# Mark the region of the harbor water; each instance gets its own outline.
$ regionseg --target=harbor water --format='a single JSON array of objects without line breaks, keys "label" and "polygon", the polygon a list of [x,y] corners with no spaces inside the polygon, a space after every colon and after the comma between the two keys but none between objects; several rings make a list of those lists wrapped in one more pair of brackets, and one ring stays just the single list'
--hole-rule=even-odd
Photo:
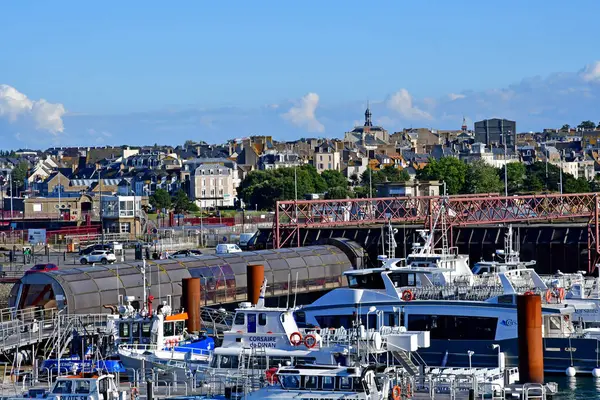
[{"label": "harbor water", "polygon": [[576,377],[551,376],[546,379],[558,383],[559,387],[559,395],[555,396],[556,399],[565,400],[589,400],[600,399],[600,379],[589,377],[578,376]]}]

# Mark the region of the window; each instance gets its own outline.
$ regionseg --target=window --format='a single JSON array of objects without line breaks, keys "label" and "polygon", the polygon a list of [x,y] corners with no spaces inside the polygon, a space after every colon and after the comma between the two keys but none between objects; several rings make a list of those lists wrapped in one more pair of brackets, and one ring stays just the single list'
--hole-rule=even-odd
[{"label": "window", "polygon": [[350,288],[373,289],[386,289],[380,274],[368,274],[364,275],[348,275],[348,285]]},{"label": "window", "polygon": [[73,381],[69,380],[62,380],[57,382],[53,391],[54,394],[67,394],[72,393],[72,385]]},{"label": "window", "polygon": [[76,380],[75,383],[75,393],[80,394],[89,394],[90,390],[90,381],[86,380]]},{"label": "window", "polygon": [[283,366],[288,365],[289,362],[291,365],[292,360],[291,357],[275,357],[271,356],[268,361],[269,363],[269,368]]},{"label": "window", "polygon": [[306,376],[305,379],[305,388],[308,389],[317,389],[318,385],[318,377],[316,376]]},{"label": "window", "polygon": [[429,330],[431,339],[470,340],[494,340],[496,336],[497,318],[487,317],[456,316],[450,315],[441,315],[437,316],[427,315],[408,315],[408,330],[412,331],[416,330],[421,331]]},{"label": "window", "polygon": [[287,389],[298,389],[300,386],[300,377],[295,375],[283,375],[279,377],[283,387]]},{"label": "window", "polygon": [[319,157],[319,161],[323,161],[323,157],[321,154]]},{"label": "window", "polygon": [[328,157],[329,162],[330,161],[332,160],[332,156],[330,154]]},{"label": "window", "polygon": [[164,336],[174,336],[174,326],[173,322],[164,322]]},{"label": "window", "polygon": [[119,336],[122,338],[128,338],[130,335],[130,327],[129,322],[124,322],[119,325]]},{"label": "window", "polygon": [[150,322],[143,322],[142,325],[142,337],[150,337],[151,335],[151,331],[152,323]]},{"label": "window", "polygon": [[139,335],[139,323],[135,322],[131,324],[132,336],[134,337],[138,337]]},{"label": "window", "polygon": [[346,377],[340,377],[339,380],[339,384],[338,386],[340,390],[351,390],[352,388],[352,378]]},{"label": "window", "polygon": [[222,355],[221,357],[220,355],[220,360],[219,367],[222,368],[238,368],[238,362],[239,364],[238,356],[232,356]]},{"label": "window", "polygon": [[245,323],[245,314],[243,313],[236,313],[234,321],[234,325],[244,325]]},{"label": "window", "polygon": [[347,316],[341,315],[333,316],[317,316],[316,318],[318,325],[322,327],[333,328],[338,328],[343,327],[348,328],[352,327],[352,323],[353,321],[352,316],[346,315]]},{"label": "window", "polygon": [[332,164],[330,163],[328,163],[328,168],[331,169],[332,168]]},{"label": "window", "polygon": [[296,360],[296,364],[301,365],[313,364],[316,362],[316,358],[314,357],[296,357],[295,360]]},{"label": "window", "polygon": [[130,233],[131,231],[130,227],[130,223],[123,222],[119,224],[120,229],[120,233]]},{"label": "window", "polygon": [[204,188],[202,191],[202,196],[204,197],[206,195],[206,191]]},{"label": "window", "polygon": [[335,388],[335,378],[331,376],[326,376],[322,377],[322,389],[325,390],[334,390]]},{"label": "window", "polygon": [[176,321],[175,324],[175,335],[182,335],[184,331],[185,327],[185,321]]},{"label": "window", "polygon": [[258,319],[258,325],[261,326],[265,326],[267,322],[267,318],[266,313],[260,313]]},{"label": "window", "polygon": [[222,196],[224,192],[223,193],[223,189],[220,189],[219,194]]}]

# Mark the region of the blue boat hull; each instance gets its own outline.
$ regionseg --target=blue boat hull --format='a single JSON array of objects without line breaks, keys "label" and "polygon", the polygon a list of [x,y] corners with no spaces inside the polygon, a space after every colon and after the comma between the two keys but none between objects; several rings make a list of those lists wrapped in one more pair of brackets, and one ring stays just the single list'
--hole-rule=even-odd
[{"label": "blue boat hull", "polygon": [[[471,358],[471,367],[498,367],[498,350],[493,348],[492,344],[498,344],[505,355],[505,367],[518,367],[518,338],[509,339],[492,341],[488,340],[449,340],[431,339],[429,348],[422,348],[417,351],[428,366],[465,367],[469,367],[469,360],[468,351],[473,351]],[[557,373],[564,374],[567,368],[573,366],[578,373],[591,374],[592,370],[598,367],[600,343],[597,339],[590,339],[544,338],[543,342],[544,352],[544,369],[546,373]]]}]

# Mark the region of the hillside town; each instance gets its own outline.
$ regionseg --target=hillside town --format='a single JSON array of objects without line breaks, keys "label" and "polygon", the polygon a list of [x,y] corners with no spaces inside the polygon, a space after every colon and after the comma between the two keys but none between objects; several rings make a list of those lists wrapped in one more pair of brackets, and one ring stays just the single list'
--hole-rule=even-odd
[{"label": "hillside town", "polygon": [[368,107],[364,114],[364,124],[346,131],[341,139],[303,138],[292,141],[278,141],[270,136],[254,136],[232,139],[220,144],[190,141],[182,145],[78,147],[55,147],[44,150],[20,149],[16,151],[3,151],[0,157],[0,190],[3,218],[58,219],[81,223],[102,219],[105,232],[133,234],[144,225],[138,217],[142,212],[157,213],[198,211],[217,213],[221,210],[272,210],[276,200],[360,197],[375,197],[498,192],[507,194],[551,191],[569,193],[595,190],[600,163],[598,154],[600,127],[587,120],[575,127],[567,125],[538,132],[518,133],[515,121],[495,118],[476,122],[470,128],[464,120],[460,129],[440,130],[425,128],[408,128],[391,134],[385,127],[373,125],[371,112]]}]

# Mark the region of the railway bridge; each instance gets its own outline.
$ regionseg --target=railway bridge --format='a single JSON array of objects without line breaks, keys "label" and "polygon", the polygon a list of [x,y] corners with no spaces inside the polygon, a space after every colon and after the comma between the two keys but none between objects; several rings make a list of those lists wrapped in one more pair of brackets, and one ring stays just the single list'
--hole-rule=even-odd
[{"label": "railway bridge", "polygon": [[[272,231],[269,236],[274,248],[305,245],[308,239],[318,237],[321,231],[335,231],[334,236],[343,236],[365,245],[358,232],[379,229],[386,224],[401,225],[405,227],[434,229],[437,241],[446,233],[452,247],[457,238],[457,232],[476,228],[495,227],[512,224],[519,226],[544,228],[550,226],[563,228],[564,240],[585,240],[586,246],[582,253],[586,258],[588,272],[593,272],[600,259],[599,226],[599,198],[597,192],[576,194],[539,194],[520,196],[503,196],[496,194],[408,197],[369,198],[363,199],[281,201],[277,203]],[[444,217],[445,224],[435,224],[436,219],[442,213]],[[569,235],[578,235],[576,239],[567,239]]]}]

